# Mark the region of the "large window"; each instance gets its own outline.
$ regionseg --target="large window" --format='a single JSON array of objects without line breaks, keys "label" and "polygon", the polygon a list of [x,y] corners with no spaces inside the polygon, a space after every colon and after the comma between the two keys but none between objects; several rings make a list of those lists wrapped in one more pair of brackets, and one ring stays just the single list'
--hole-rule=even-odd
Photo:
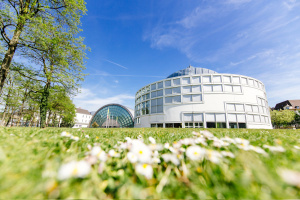
[{"label": "large window", "polygon": [[206,113],[206,124],[207,128],[226,128],[226,120],[225,113]]},{"label": "large window", "polygon": [[160,98],[156,99],[152,99],[151,102],[151,112],[152,114],[157,113],[163,113],[163,98]]}]

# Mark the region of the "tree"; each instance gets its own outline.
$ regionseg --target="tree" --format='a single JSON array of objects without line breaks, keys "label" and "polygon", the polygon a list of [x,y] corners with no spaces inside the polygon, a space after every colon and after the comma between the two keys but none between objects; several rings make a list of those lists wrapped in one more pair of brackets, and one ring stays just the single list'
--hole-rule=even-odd
[{"label": "tree", "polygon": [[96,123],[98,122],[94,122],[92,125],[93,128],[96,128],[100,126]]},{"label": "tree", "polygon": [[[69,33],[74,36],[81,30],[79,28],[81,16],[86,13],[86,9],[84,0],[2,0],[0,3],[0,25],[1,39],[0,41],[6,48],[3,59],[1,63],[0,76],[0,94],[1,96],[4,84],[10,70],[11,63],[15,53],[18,48],[24,49],[39,50],[43,51],[45,49],[41,49],[36,44],[44,40],[48,25],[58,25],[63,28]],[[41,34],[35,34],[40,30],[46,30]]]},{"label": "tree", "polygon": [[283,125],[284,126],[290,125],[295,119],[295,115],[296,115],[294,111],[286,110],[279,111],[275,110],[274,110],[270,112],[271,116],[271,120],[273,125],[278,127],[279,126]]}]

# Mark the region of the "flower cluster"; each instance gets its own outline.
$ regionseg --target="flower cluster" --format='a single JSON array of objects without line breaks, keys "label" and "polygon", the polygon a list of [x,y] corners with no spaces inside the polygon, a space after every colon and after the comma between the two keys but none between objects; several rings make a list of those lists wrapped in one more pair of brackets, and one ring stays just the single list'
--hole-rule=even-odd
[{"label": "flower cluster", "polygon": [[71,133],[64,131],[61,133],[62,138],[63,137],[68,137],[73,140],[78,141],[79,139],[79,137],[75,136],[74,137]]},{"label": "flower cluster", "polygon": [[[150,180],[153,176],[153,169],[161,165],[168,165],[170,164],[183,170],[183,173],[188,173],[185,163],[188,161],[193,162],[201,162],[204,160],[210,161],[212,163],[217,164],[223,162],[223,160],[233,159],[235,156],[233,152],[229,151],[229,146],[246,151],[252,151],[266,156],[268,155],[266,151],[260,147],[251,145],[248,140],[240,138],[232,138],[228,137],[218,138],[214,136],[211,132],[205,130],[198,132],[193,132],[194,138],[185,138],[171,144],[170,143],[160,144],[152,137],[148,138],[148,144],[145,143],[142,136],[138,136],[137,139],[126,137],[124,142],[119,141],[115,147],[107,152],[101,148],[101,144],[88,145],[87,148],[89,149],[84,160],[70,162],[61,166],[58,173],[58,179],[63,180],[72,177],[82,178],[88,175],[93,165],[98,165],[98,173],[102,173],[105,169],[108,159],[124,159],[134,167],[136,173],[141,175]],[[284,148],[280,146],[271,146],[265,145],[262,147],[270,151],[285,152]],[[80,138],[72,136],[69,132],[62,132],[60,136],[69,137],[77,141]]]}]

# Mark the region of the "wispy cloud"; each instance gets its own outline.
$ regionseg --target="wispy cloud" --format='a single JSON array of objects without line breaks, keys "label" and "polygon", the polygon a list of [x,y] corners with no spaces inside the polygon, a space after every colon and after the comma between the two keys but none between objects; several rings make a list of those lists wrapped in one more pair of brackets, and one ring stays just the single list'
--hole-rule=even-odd
[{"label": "wispy cloud", "polygon": [[122,74],[110,74],[106,72],[103,72],[99,73],[94,73],[89,75],[92,76],[98,76],[111,77],[109,76],[114,77],[143,77],[158,78],[163,78],[166,76],[154,76],[148,75],[150,76],[146,75],[138,75]]},{"label": "wispy cloud", "polygon": [[128,68],[122,65],[107,59],[102,59],[105,61],[120,67],[124,69],[128,69]]}]

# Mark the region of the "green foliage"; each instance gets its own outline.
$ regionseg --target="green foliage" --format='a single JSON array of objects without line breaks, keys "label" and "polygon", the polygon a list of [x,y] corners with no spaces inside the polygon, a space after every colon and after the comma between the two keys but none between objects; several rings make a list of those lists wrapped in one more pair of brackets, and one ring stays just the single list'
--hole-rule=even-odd
[{"label": "green foliage", "polygon": [[295,119],[296,115],[294,111],[286,110],[279,111],[275,110],[274,110],[270,112],[271,116],[271,120],[273,125],[279,126],[281,125],[285,126],[290,125],[293,121],[294,123]]},{"label": "green foliage", "polygon": [[[114,158],[109,159],[105,165],[105,169],[102,173],[98,174],[99,166],[94,166],[88,177],[81,179],[74,178],[63,181],[57,181],[57,171],[61,165],[72,160],[79,160],[84,159],[88,144],[101,143],[101,147],[106,153],[121,141],[125,142],[125,137],[137,138],[140,134],[147,144],[149,135],[155,138],[157,143],[172,143],[183,138],[192,137],[192,129],[84,129],[80,130],[76,129],[48,128],[44,129],[26,128],[0,128],[0,183],[1,199],[47,199],[65,199],[70,198],[75,199],[300,199],[299,189],[284,182],[278,175],[278,169],[285,168],[300,171],[300,166],[298,162],[300,158],[299,150],[294,148],[295,145],[300,146],[300,130],[266,130],[208,129],[217,137],[236,137],[248,139],[252,145],[261,146],[265,144],[275,146],[280,144],[287,150],[283,153],[269,152],[267,157],[252,151],[243,151],[232,147],[228,147],[236,156],[236,158],[228,159],[221,163],[215,164],[205,160],[201,162],[187,162],[186,166],[189,170],[188,175],[184,176],[182,169],[170,164],[172,170],[168,170],[168,166],[164,164],[155,167],[153,179],[148,180],[134,172],[134,168],[126,159]],[[66,137],[61,137],[61,131],[67,131],[80,138],[78,142]],[[121,158],[126,157],[122,153]],[[88,139],[85,135],[89,135]]]}]

